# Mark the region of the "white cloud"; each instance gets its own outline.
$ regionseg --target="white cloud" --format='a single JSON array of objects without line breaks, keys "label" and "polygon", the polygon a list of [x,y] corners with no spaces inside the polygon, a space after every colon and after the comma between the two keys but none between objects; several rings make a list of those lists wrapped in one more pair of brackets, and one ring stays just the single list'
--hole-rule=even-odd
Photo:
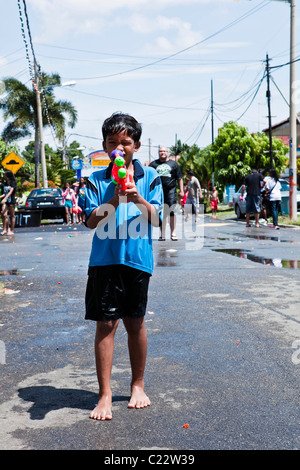
[{"label": "white cloud", "polygon": [[7,59],[3,57],[0,56],[0,67],[4,67],[7,63]]},{"label": "white cloud", "polygon": [[[53,40],[53,37],[60,38],[71,33],[76,35],[83,32],[87,34],[100,32],[104,25],[114,24],[116,17],[112,15],[122,15],[123,22],[126,22],[126,11],[142,12],[148,14],[155,12],[161,12],[168,8],[179,6],[185,6],[202,3],[225,4],[233,0],[103,0],[99,1],[91,0],[51,0],[27,0],[27,7],[30,16],[33,11],[39,18],[40,32],[34,31],[35,39],[39,41],[45,41]],[[142,25],[136,25],[136,31],[142,32],[142,27],[148,30],[153,20],[148,19],[149,26],[145,17]],[[172,22],[175,19],[170,18],[168,28],[172,27]]]},{"label": "white cloud", "polygon": [[[150,18],[144,15],[136,13],[127,19],[126,22],[131,29],[137,34],[148,35],[152,36],[151,42],[146,43],[143,52],[150,54],[160,54],[171,53],[189,46],[201,40],[202,36],[201,32],[192,29],[192,25],[188,22],[176,17],[168,17],[160,15],[150,19]],[[156,33],[158,36],[154,37]]]}]

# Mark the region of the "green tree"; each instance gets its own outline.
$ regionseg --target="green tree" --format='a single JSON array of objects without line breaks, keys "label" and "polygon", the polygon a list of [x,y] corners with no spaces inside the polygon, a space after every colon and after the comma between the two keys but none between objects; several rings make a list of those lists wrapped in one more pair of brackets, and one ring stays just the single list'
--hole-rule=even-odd
[{"label": "green tree", "polygon": [[73,158],[74,159],[76,157],[83,158],[83,155],[81,150],[78,149],[82,146],[76,141],[74,141],[68,145],[66,149],[66,153],[67,163],[68,168],[71,168],[71,163]]},{"label": "green tree", "polygon": [[[177,150],[180,155],[178,162],[183,178],[186,176],[188,171],[192,170],[195,175],[199,180],[202,187],[208,188],[210,182],[212,178],[212,158],[211,145],[201,150],[195,143],[193,146],[189,146],[186,144],[182,144],[178,139]],[[174,153],[176,147],[171,147],[171,152]]]},{"label": "green tree", "polygon": [[[47,144],[45,146],[45,152],[47,168],[47,175],[48,181],[53,181],[51,182],[56,186],[62,187],[66,180],[73,180],[76,176],[76,171],[72,170],[66,170],[64,166],[62,159],[61,151],[55,150]],[[22,159],[27,162],[28,165],[34,165],[34,142],[30,141],[23,151],[22,154]],[[21,173],[22,167],[20,171],[20,177],[22,178],[22,182],[26,181],[33,182],[33,173],[29,174],[27,172],[23,174]],[[77,147],[81,147],[79,143],[74,141],[71,145],[72,148],[74,148],[73,153]],[[76,155],[82,156],[81,152],[77,150]]]},{"label": "green tree", "polygon": [[71,182],[72,180],[76,179],[76,171],[72,170],[65,169],[64,164],[60,156],[56,154],[55,156],[51,158],[51,165],[47,165],[47,172],[48,180],[52,181],[56,187],[60,187],[63,188],[65,182],[67,181]]},{"label": "green tree", "polygon": [[[266,171],[270,169],[269,140],[267,136],[263,134],[257,134],[251,135],[246,128],[231,121],[224,124],[220,130],[217,137],[212,145],[213,156],[215,164],[216,180],[222,184],[235,184],[237,187],[241,185],[246,175],[254,168],[258,169],[263,167]],[[286,166],[286,155],[289,149],[284,145],[280,139],[273,139],[274,161],[274,167],[280,174]]]},{"label": "green tree", "polygon": [[176,145],[170,147],[170,154],[175,156],[176,155],[180,155],[184,152],[188,151],[189,150],[189,146],[186,144],[182,143],[180,139],[179,138]]},{"label": "green tree", "polygon": [[[22,83],[14,78],[8,78],[3,80],[7,94],[6,98],[0,102],[0,108],[3,112],[4,121],[10,120],[2,132],[2,137],[4,141],[8,143],[29,136],[34,132],[35,150],[35,179],[38,184],[39,176],[38,171],[40,158],[39,157],[39,134],[37,112],[36,90],[28,88]],[[54,94],[54,88],[61,85],[60,75],[56,74],[48,75],[44,74],[40,74],[40,81],[39,86],[42,91],[41,97],[42,109],[43,126],[49,126],[49,120],[58,140],[62,140],[65,130],[66,125],[74,127],[77,120],[77,112],[71,102],[63,100],[56,100]]]}]

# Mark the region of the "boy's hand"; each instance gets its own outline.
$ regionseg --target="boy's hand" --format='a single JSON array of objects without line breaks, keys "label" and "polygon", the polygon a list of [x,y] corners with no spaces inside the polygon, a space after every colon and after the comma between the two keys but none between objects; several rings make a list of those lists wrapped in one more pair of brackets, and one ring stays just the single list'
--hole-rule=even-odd
[{"label": "boy's hand", "polygon": [[133,183],[129,183],[127,184],[127,188],[125,191],[120,188],[122,187],[119,187],[118,192],[119,197],[127,197],[127,202],[131,202],[136,203],[138,202],[138,192],[135,184]]},{"label": "boy's hand", "polygon": [[129,174],[129,181],[127,184],[127,188],[126,190],[122,190],[121,185],[117,185],[117,189],[119,197],[127,197],[127,201],[130,202],[137,203],[139,195],[135,184],[133,180],[133,178],[131,174]]}]

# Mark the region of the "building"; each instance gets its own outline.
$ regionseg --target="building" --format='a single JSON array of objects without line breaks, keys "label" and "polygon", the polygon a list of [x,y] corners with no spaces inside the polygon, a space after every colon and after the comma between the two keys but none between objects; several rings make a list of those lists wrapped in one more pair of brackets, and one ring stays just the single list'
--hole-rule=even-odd
[{"label": "building", "polygon": [[[290,120],[289,118],[285,120],[280,122],[279,123],[272,126],[272,136],[275,138],[280,138],[283,142],[285,144],[289,147],[290,129]],[[297,131],[297,158],[300,158],[300,113],[298,113],[297,116],[297,127],[296,125]],[[267,134],[269,133],[269,128],[267,128],[262,131],[263,132]]]}]

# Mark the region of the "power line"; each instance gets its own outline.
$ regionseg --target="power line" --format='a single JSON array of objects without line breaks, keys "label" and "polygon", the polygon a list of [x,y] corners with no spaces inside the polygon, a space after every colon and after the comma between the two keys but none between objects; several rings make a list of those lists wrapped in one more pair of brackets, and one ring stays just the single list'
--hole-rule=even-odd
[{"label": "power line", "polygon": [[124,102],[128,103],[154,107],[169,109],[173,110],[177,110],[181,109],[193,111],[202,111],[205,109],[201,108],[192,108],[186,107],[172,106],[162,105],[151,103],[141,102],[130,100],[101,95],[89,92],[82,91],[73,89],[69,89],[69,91],[76,93],[92,96],[104,99],[108,99],[111,100]]},{"label": "power line", "polygon": [[273,83],[284,100],[288,106],[288,107],[290,106],[288,102],[279,88],[274,80],[272,76],[270,76],[271,79]]},{"label": "power line", "polygon": [[[135,59],[148,59],[149,61],[149,56],[132,55],[115,53],[110,53],[101,51],[73,48],[63,46],[59,46],[51,44],[36,43],[37,45],[45,47],[55,48],[63,50],[86,53],[98,55],[101,55],[113,57],[117,57]],[[257,61],[255,59],[251,60],[237,60],[231,59],[233,60],[225,60],[225,63],[238,63],[236,64],[245,63],[252,63]],[[204,62],[204,64],[217,63],[223,63],[223,60],[217,60],[209,59]],[[70,59],[70,57],[66,58],[46,56],[47,55],[38,54],[45,57],[66,60],[77,60],[75,59]],[[188,58],[191,61],[198,61],[199,59]],[[89,61],[89,59],[76,59],[82,61]],[[177,58],[176,61],[187,60],[185,59]],[[168,60],[166,58],[159,60]],[[154,57],[151,58],[155,59]]]},{"label": "power line", "polygon": [[[195,144],[196,143],[202,133],[203,130],[210,114],[210,108],[209,106],[206,112],[200,122],[201,123],[198,123],[196,127],[190,136],[184,140],[185,141],[183,142],[187,144],[193,137],[196,132],[198,132],[197,137],[197,139],[194,139]],[[203,125],[202,122],[204,119],[204,123]],[[200,125],[201,126],[200,131],[199,129]],[[202,124],[202,127],[201,125]]]},{"label": "power line", "polygon": [[[257,60],[238,60],[224,59],[208,60],[191,59],[191,57],[187,63],[177,61],[177,63],[170,63],[166,62],[161,64],[162,65],[170,67],[182,66],[186,67],[187,66],[196,67],[194,66],[217,65],[232,65],[250,64],[257,63]],[[128,62],[122,62],[110,61],[99,59],[77,58],[50,56],[43,54],[38,55],[45,58],[78,63],[82,62],[86,62],[90,64],[98,64],[121,65],[128,64]],[[133,63],[130,65],[139,65],[137,64]],[[188,60],[186,59],[180,59],[183,60]]]},{"label": "power line", "polygon": [[284,67],[288,65],[290,65],[299,61],[300,61],[300,57],[297,57],[299,58],[296,58],[292,61],[286,62],[286,63],[271,67],[269,68],[271,69],[275,69],[273,70],[278,69]]},{"label": "power line", "polygon": [[256,90],[251,101],[246,109],[235,121],[237,121],[241,119],[248,110],[252,104],[254,100],[257,95],[258,92],[265,77],[265,73],[264,75],[260,81]]},{"label": "power line", "polygon": [[242,21],[266,6],[271,1],[266,2],[263,0],[259,5],[253,8],[243,15],[220,29],[214,33],[203,39],[181,50],[147,64],[136,67],[122,72],[118,72],[111,74],[99,76],[90,77],[73,77],[74,80],[88,80],[106,78],[112,77],[125,74],[142,69],[152,66],[167,60],[192,49],[196,47],[223,32]]},{"label": "power line", "polygon": [[[235,99],[221,104],[219,103],[214,103],[217,107],[220,106],[225,106],[236,103],[248,95],[252,90],[256,88],[261,79],[258,81],[256,81],[258,76],[261,74],[261,70],[260,70],[253,80],[253,83],[248,90],[243,93],[237,98],[235,98]],[[235,107],[234,109],[236,109]]]}]

